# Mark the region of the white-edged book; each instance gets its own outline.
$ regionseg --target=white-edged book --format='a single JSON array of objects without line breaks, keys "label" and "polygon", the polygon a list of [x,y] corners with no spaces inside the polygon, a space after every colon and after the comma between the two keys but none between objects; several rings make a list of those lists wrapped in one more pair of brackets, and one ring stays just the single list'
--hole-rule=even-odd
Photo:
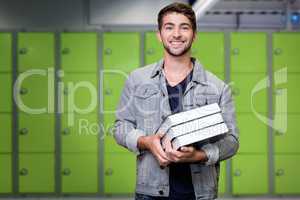
[{"label": "white-edged book", "polygon": [[214,104],[211,104],[200,107],[186,111],[174,114],[167,117],[160,127],[157,132],[162,133],[167,133],[171,127],[172,127],[197,119],[210,115],[211,115],[222,112],[218,104],[216,103],[212,103]]},{"label": "white-edged book", "polygon": [[180,136],[183,135],[208,127],[224,122],[223,118],[220,112],[215,114],[210,115],[200,118],[196,119],[192,121],[187,122],[176,126],[171,127],[163,138],[162,141],[164,144],[164,140],[167,138],[171,141],[175,138]]},{"label": "white-edged book", "polygon": [[197,130],[193,132],[174,138],[172,142],[172,145],[174,149],[179,149],[180,147],[192,144],[196,142],[202,141],[206,139],[214,137],[225,133],[228,132],[228,129],[225,123],[223,122],[224,123],[217,124],[203,129]]}]

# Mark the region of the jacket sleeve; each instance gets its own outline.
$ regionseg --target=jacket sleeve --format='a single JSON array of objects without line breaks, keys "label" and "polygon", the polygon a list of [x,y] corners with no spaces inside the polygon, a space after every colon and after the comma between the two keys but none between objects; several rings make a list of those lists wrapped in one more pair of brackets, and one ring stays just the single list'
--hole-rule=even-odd
[{"label": "jacket sleeve", "polygon": [[136,129],[136,119],[134,113],[134,106],[133,89],[134,91],[132,76],[130,75],[126,82],[121,95],[119,104],[116,111],[116,120],[114,126],[114,137],[117,143],[122,146],[137,154],[141,154],[137,146],[137,141],[139,137],[145,135],[145,134],[142,130]]},{"label": "jacket sleeve", "polygon": [[239,132],[236,123],[235,109],[233,101],[231,95],[231,91],[229,86],[225,84],[223,88],[222,93],[220,99],[220,107],[222,111],[222,115],[227,126],[228,126],[229,132],[221,136],[216,138],[214,141],[210,141],[210,142],[203,145],[201,149],[205,152],[208,158],[207,162],[204,164],[209,165],[211,165],[216,163],[216,162],[224,160],[229,158],[233,156],[237,151],[239,147]]}]

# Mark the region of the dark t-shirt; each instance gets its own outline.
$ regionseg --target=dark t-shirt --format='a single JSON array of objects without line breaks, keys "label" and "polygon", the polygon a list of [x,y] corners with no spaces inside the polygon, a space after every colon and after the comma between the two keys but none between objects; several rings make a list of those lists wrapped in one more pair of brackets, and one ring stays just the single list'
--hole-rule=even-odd
[{"label": "dark t-shirt", "polygon": [[[192,182],[191,172],[189,163],[171,163],[169,166],[169,178],[170,188],[169,199],[172,200],[191,200],[195,199],[194,190]],[[172,114],[177,113],[182,111],[182,103],[183,95],[187,85],[191,81],[192,77],[192,71],[185,79],[175,86],[173,87],[167,84],[167,88],[168,92],[170,108],[171,108]]]}]

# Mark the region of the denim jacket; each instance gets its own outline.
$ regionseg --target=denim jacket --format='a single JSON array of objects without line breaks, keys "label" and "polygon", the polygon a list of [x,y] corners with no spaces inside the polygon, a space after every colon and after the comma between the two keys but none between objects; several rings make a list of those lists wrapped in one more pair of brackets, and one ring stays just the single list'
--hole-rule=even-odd
[{"label": "denim jacket", "polygon": [[[168,98],[168,94],[166,86],[166,80],[162,71],[163,65],[163,60],[137,69],[130,74],[125,84],[116,113],[116,119],[114,133],[114,137],[117,142],[137,155],[137,169],[136,192],[143,194],[155,196],[168,196],[169,192],[169,168],[161,169],[158,162],[152,154],[148,151],[142,151],[137,148],[137,141],[140,136],[145,136],[155,134],[161,124],[166,117],[171,114]],[[183,110],[187,110],[212,103],[218,103],[222,111],[223,118],[229,129],[229,132],[221,136],[215,137],[199,144],[196,144],[196,148],[202,149],[206,154],[208,158],[207,162],[191,163],[190,165],[193,183],[196,199],[213,199],[217,198],[218,186],[218,181],[220,169],[220,161],[230,158],[237,152],[239,145],[238,130],[235,119],[235,110],[231,95],[230,87],[210,72],[206,71],[196,59],[191,58],[194,64],[192,80],[188,85],[184,94],[182,103]]]}]

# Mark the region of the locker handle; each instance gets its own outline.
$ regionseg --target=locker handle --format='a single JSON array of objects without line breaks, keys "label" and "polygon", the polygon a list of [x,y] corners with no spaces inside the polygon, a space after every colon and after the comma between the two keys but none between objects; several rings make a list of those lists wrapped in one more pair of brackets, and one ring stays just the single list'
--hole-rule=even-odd
[{"label": "locker handle", "polygon": [[274,133],[278,136],[281,136],[285,133],[278,131],[277,131]]},{"label": "locker handle", "polygon": [[63,135],[69,135],[70,133],[70,129],[69,128],[65,128],[63,131]]},{"label": "locker handle", "polygon": [[28,130],[27,128],[22,128],[20,131],[20,135],[27,135],[29,131]]},{"label": "locker handle", "polygon": [[241,172],[239,169],[235,170],[234,175],[234,176],[238,176],[236,177],[241,176]]},{"label": "locker handle", "polygon": [[112,90],[110,88],[106,88],[105,91],[105,95],[111,95],[112,94]]},{"label": "locker handle", "polygon": [[26,48],[22,48],[19,50],[19,54],[24,55],[28,52],[28,49]]},{"label": "locker handle", "polygon": [[21,176],[25,176],[28,175],[28,170],[26,168],[22,168],[19,173]]},{"label": "locker handle", "polygon": [[70,49],[69,48],[65,48],[62,50],[62,54],[66,55],[70,53]]},{"label": "locker handle", "polygon": [[233,87],[232,89],[232,93],[234,96],[238,96],[240,93],[240,92],[239,88],[237,88]]},{"label": "locker handle", "polygon": [[234,48],[233,50],[232,48],[232,54],[235,55],[239,55],[240,51],[238,48]]},{"label": "locker handle", "polygon": [[63,174],[64,176],[68,176],[71,175],[71,170],[68,168],[67,168],[63,170]]},{"label": "locker handle", "polygon": [[283,54],[282,53],[282,49],[278,48],[274,50],[274,54],[277,55]]},{"label": "locker handle", "polygon": [[68,95],[68,88],[64,88],[63,93],[65,94],[63,95]]},{"label": "locker handle", "polygon": [[154,50],[153,48],[149,48],[147,51],[148,56],[149,55],[153,55],[155,51]]},{"label": "locker handle", "polygon": [[276,176],[283,176],[284,174],[284,170],[282,169],[278,169],[276,172]]},{"label": "locker handle", "polygon": [[27,94],[28,93],[28,89],[26,88],[21,88],[20,90],[20,94],[23,95]]},{"label": "locker handle", "polygon": [[110,176],[114,173],[112,168],[108,168],[105,172],[106,177],[107,176]]},{"label": "locker handle", "polygon": [[111,55],[112,53],[112,49],[111,48],[107,48],[106,50],[105,48],[105,54],[107,55]]}]

